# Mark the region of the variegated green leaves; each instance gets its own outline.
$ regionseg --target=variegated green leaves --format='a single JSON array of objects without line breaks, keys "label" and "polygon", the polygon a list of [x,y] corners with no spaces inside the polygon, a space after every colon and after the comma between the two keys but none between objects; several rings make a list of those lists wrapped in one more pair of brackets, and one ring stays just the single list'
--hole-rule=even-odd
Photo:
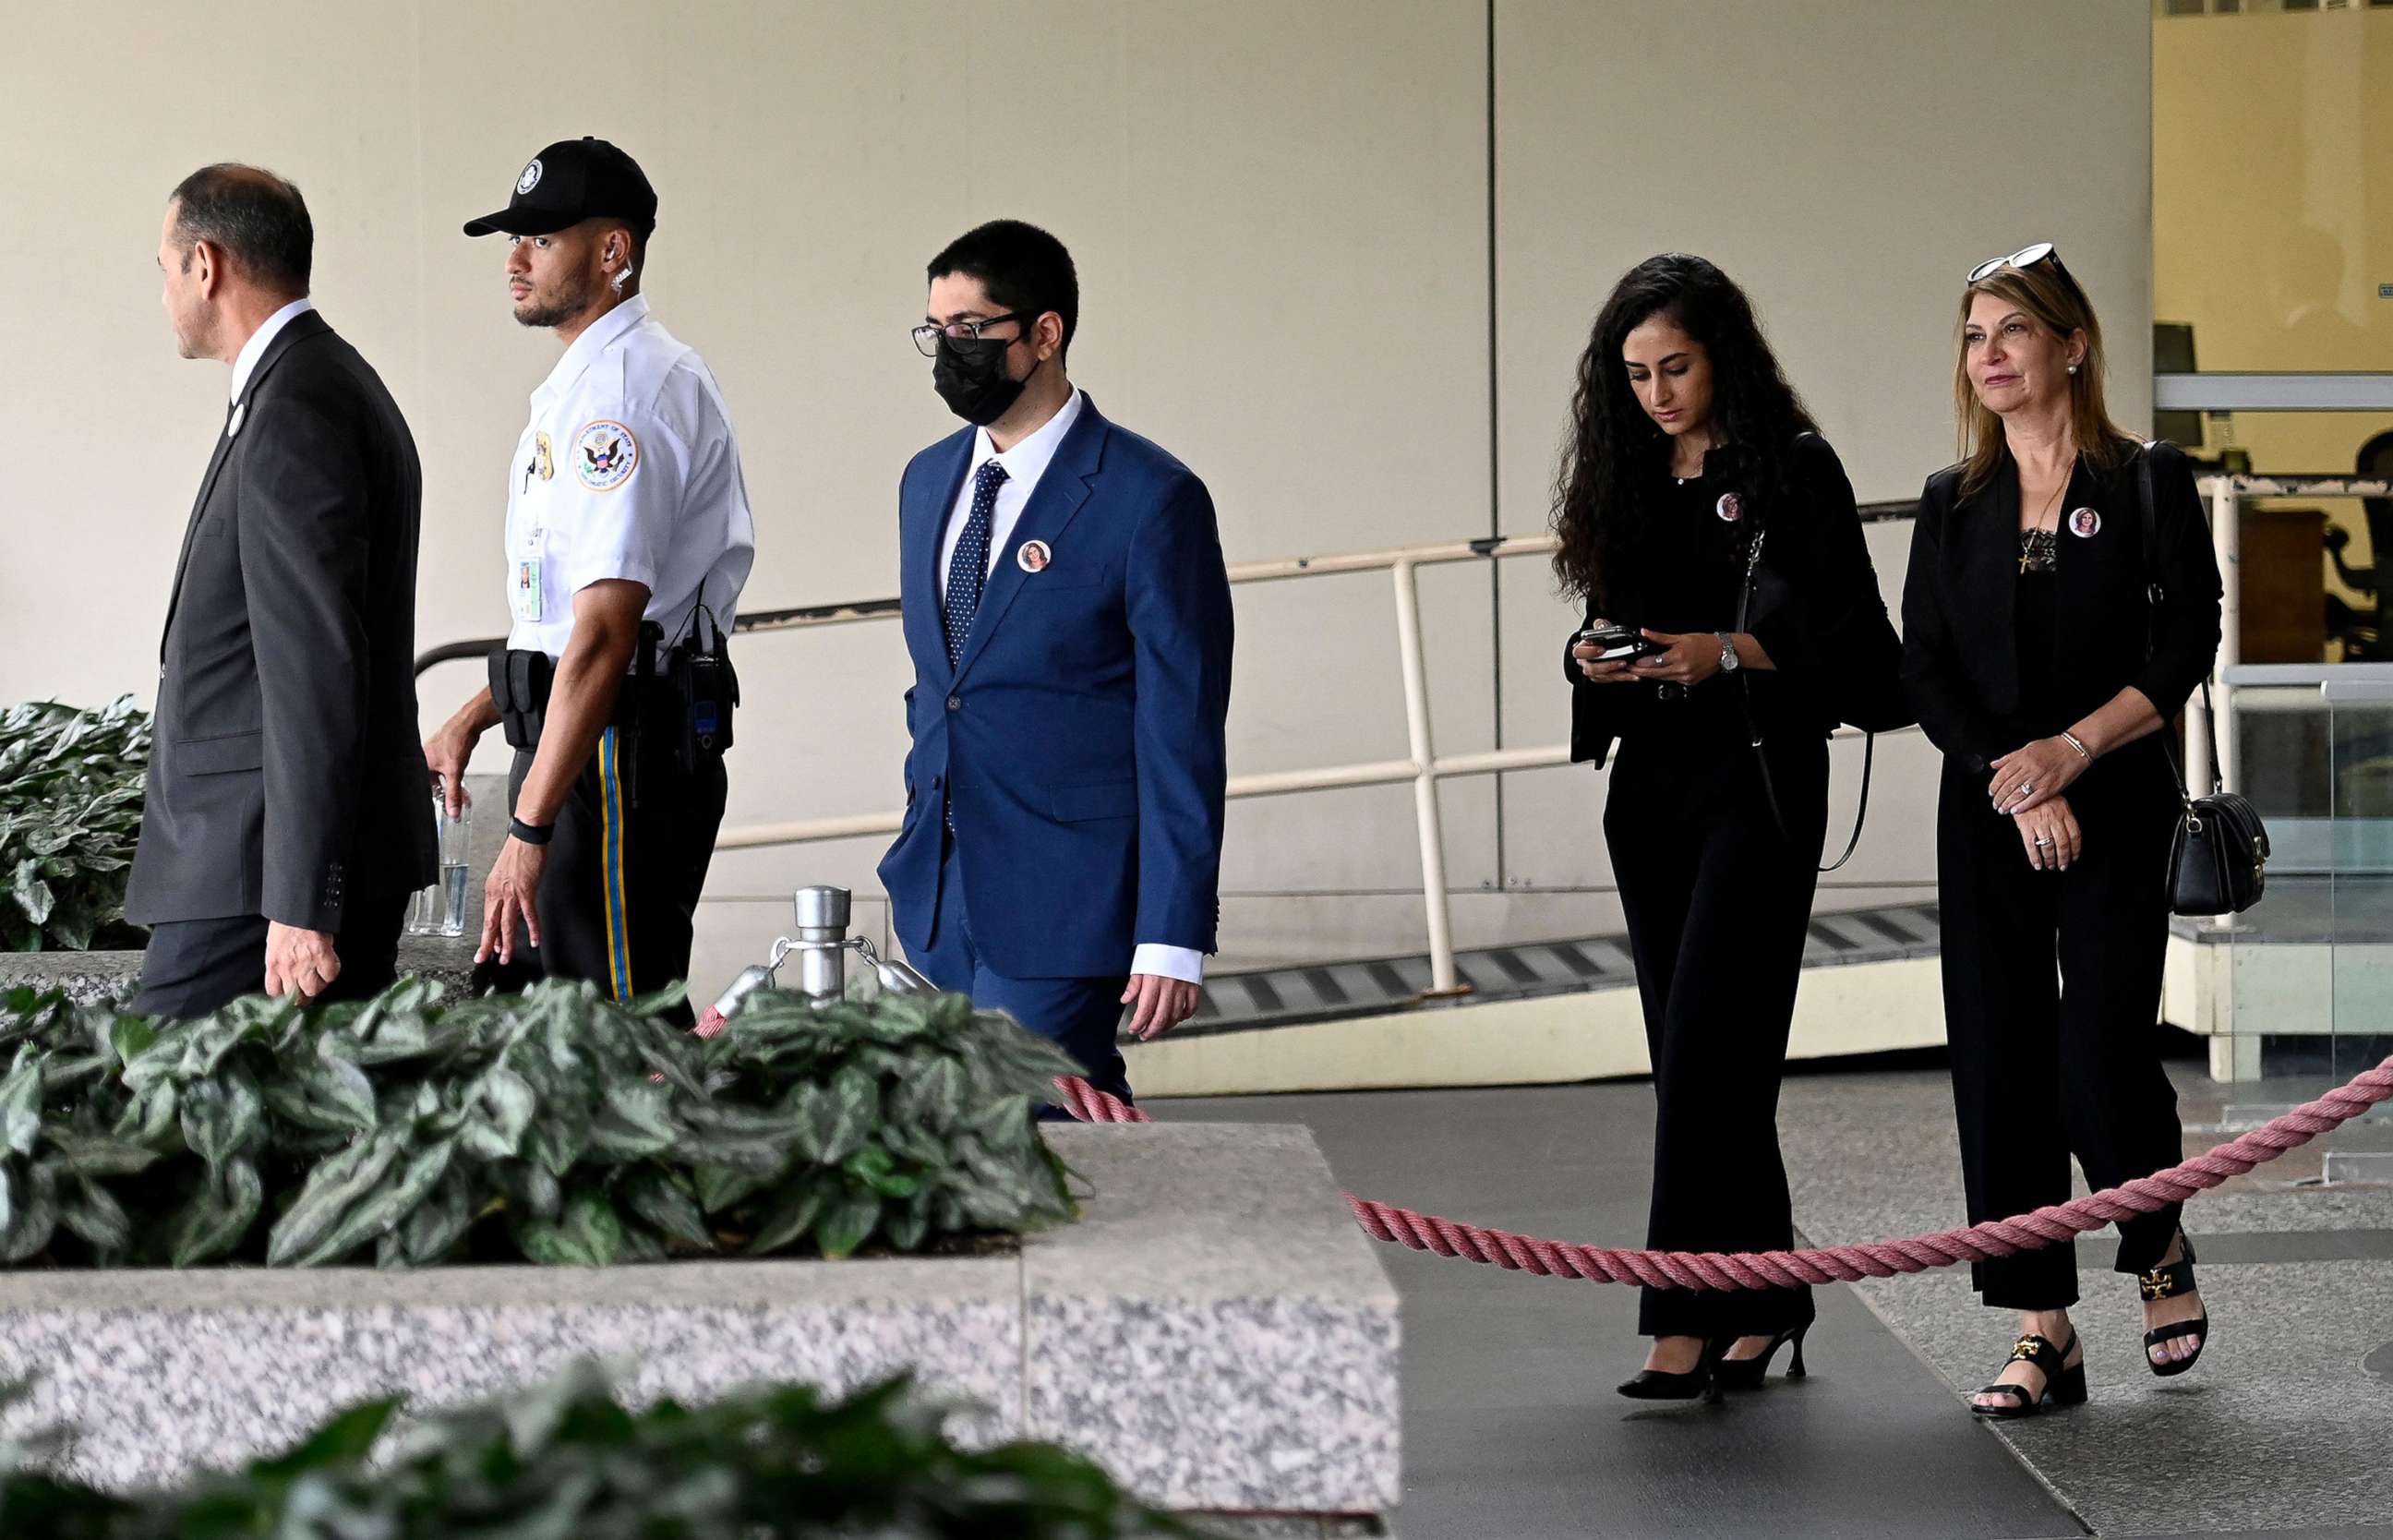
[{"label": "variegated green leaves", "polygon": [[21,704],[0,713],[0,950],[90,949],[96,945],[135,944],[139,933],[123,922],[123,901],[141,816],[151,723],[128,696],[96,712],[50,702]]},{"label": "variegated green leaves", "polygon": [[515,1540],[665,1535],[686,1540],[817,1540],[870,1535],[887,1540],[986,1535],[1018,1540],[1131,1540],[1141,1536],[1195,1538],[1199,1532],[1129,1499],[1097,1466],[1053,1445],[1020,1443],[966,1450],[948,1435],[948,1409],[893,1381],[836,1402],[805,1386],[745,1389],[700,1408],[666,1402],[627,1412],[597,1372],[585,1368],[497,1402],[443,1413],[395,1431],[396,1403],[373,1401],[338,1416],[288,1454],[172,1491],[117,1498],[36,1472],[50,1445],[0,1446],[0,1534],[111,1540],[226,1540],[245,1536]]},{"label": "variegated green leaves", "polygon": [[299,1266],[371,1260],[384,1267],[503,1259],[587,1265],[700,1255],[805,1251],[840,1258],[871,1243],[911,1251],[944,1234],[1028,1229],[1072,1214],[1060,1164],[1037,1137],[1030,1109],[1053,1077],[1074,1067],[1051,1046],[962,999],[890,996],[819,1008],[798,997],[759,994],[728,1032],[704,1042],[655,1017],[671,996],[615,1007],[586,985],[545,984],[521,994],[448,1003],[432,984],[406,980],[369,1003],[312,1009],[255,996],[177,1026],[20,992],[0,1004],[0,1261],[185,1266],[222,1259]]}]

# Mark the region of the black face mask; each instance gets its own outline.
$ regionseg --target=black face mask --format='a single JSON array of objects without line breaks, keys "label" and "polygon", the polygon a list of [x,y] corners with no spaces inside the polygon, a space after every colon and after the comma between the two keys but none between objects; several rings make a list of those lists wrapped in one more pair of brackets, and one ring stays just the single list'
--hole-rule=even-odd
[{"label": "black face mask", "polygon": [[1009,379],[1005,372],[1005,356],[1013,339],[963,341],[942,334],[937,342],[933,374],[935,390],[951,411],[971,424],[985,427],[1000,420],[1020,397],[1028,381]]}]

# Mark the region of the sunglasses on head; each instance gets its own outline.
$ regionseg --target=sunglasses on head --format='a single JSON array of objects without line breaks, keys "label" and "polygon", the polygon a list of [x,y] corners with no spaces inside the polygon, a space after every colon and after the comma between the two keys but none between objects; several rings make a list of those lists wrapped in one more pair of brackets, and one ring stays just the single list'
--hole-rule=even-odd
[{"label": "sunglasses on head", "polygon": [[1989,258],[1968,271],[1967,281],[1973,283],[1985,280],[2005,268],[2024,268],[2051,258],[2060,268],[2054,243],[2041,241],[2007,255]]}]

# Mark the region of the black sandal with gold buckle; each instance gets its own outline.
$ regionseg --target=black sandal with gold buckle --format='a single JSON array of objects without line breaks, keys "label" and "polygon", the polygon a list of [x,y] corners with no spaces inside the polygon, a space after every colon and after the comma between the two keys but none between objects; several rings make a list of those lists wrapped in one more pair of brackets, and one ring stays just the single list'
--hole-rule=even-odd
[{"label": "black sandal with gold buckle", "polygon": [[2020,1385],[1996,1381],[1982,1388],[1977,1395],[2000,1394],[2014,1398],[2010,1405],[1990,1405],[1972,1400],[1971,1410],[1980,1416],[2005,1420],[2034,1415],[2048,1407],[2085,1403],[2088,1394],[2084,1359],[2072,1367],[2065,1363],[2068,1354],[2078,1347],[2074,1332],[2066,1347],[2057,1347],[2043,1336],[2032,1334],[2021,1337],[2011,1351],[2010,1362],[2025,1362],[2046,1374],[2046,1384],[2040,1395]]},{"label": "black sandal with gold buckle", "polygon": [[[2209,1321],[2206,1312],[2201,1316],[2148,1330],[2143,1337],[2148,1365],[2155,1376],[2166,1377],[2184,1373],[2195,1365],[2209,1339]],[[2193,1267],[2195,1257],[2190,1239],[2180,1231],[2177,1238],[2181,1255],[2177,1261],[2156,1265],[2151,1271],[2137,1275],[2139,1290],[2146,1304],[2198,1291]],[[2151,1359],[2152,1349],[2187,1337],[2198,1337],[2201,1340],[2193,1353],[2182,1359],[2165,1362]]]}]

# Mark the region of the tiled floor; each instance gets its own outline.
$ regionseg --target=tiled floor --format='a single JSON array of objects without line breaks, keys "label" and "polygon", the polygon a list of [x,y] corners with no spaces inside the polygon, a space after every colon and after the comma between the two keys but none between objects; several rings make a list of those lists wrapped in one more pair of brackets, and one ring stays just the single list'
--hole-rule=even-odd
[{"label": "tiled floor", "polygon": [[[1987,1379],[2008,1344],[2009,1322],[1975,1305],[1963,1274],[1948,1272],[1820,1292],[1810,1377],[1713,1407],[1638,1405],[1610,1392],[1641,1354],[1628,1289],[1536,1279],[1392,1249],[1384,1257],[1406,1297],[1406,1501],[1395,1522],[1403,1540],[1628,1535],[1989,1536],[2346,1535],[2393,1521],[2393,1189],[2289,1186],[2317,1164],[2257,1169],[2192,1208],[2216,1340],[2194,1374],[2164,1384],[2141,1371],[2133,1291],[2110,1273],[2099,1237],[2080,1244],[2097,1390],[2089,1406],[1997,1430],[1969,1418],[1955,1389]],[[1642,1238],[1651,1090],[1634,1082],[1558,1088],[1302,1096],[1155,1103],[1158,1117],[1309,1123],[1342,1181],[1363,1194],[1432,1212],[1559,1238],[1633,1245]],[[1799,1225],[1815,1240],[1856,1240],[1941,1228],[1961,1218],[1949,1098],[1939,1069],[1792,1076],[1781,1115]],[[2190,1149],[2207,1148],[2223,1103],[2290,1103],[2316,1093],[2316,1083],[2237,1088],[2230,1099],[2190,1073],[2180,1080]],[[2382,1149],[2393,1133],[2379,1123],[2341,1137]]]}]

